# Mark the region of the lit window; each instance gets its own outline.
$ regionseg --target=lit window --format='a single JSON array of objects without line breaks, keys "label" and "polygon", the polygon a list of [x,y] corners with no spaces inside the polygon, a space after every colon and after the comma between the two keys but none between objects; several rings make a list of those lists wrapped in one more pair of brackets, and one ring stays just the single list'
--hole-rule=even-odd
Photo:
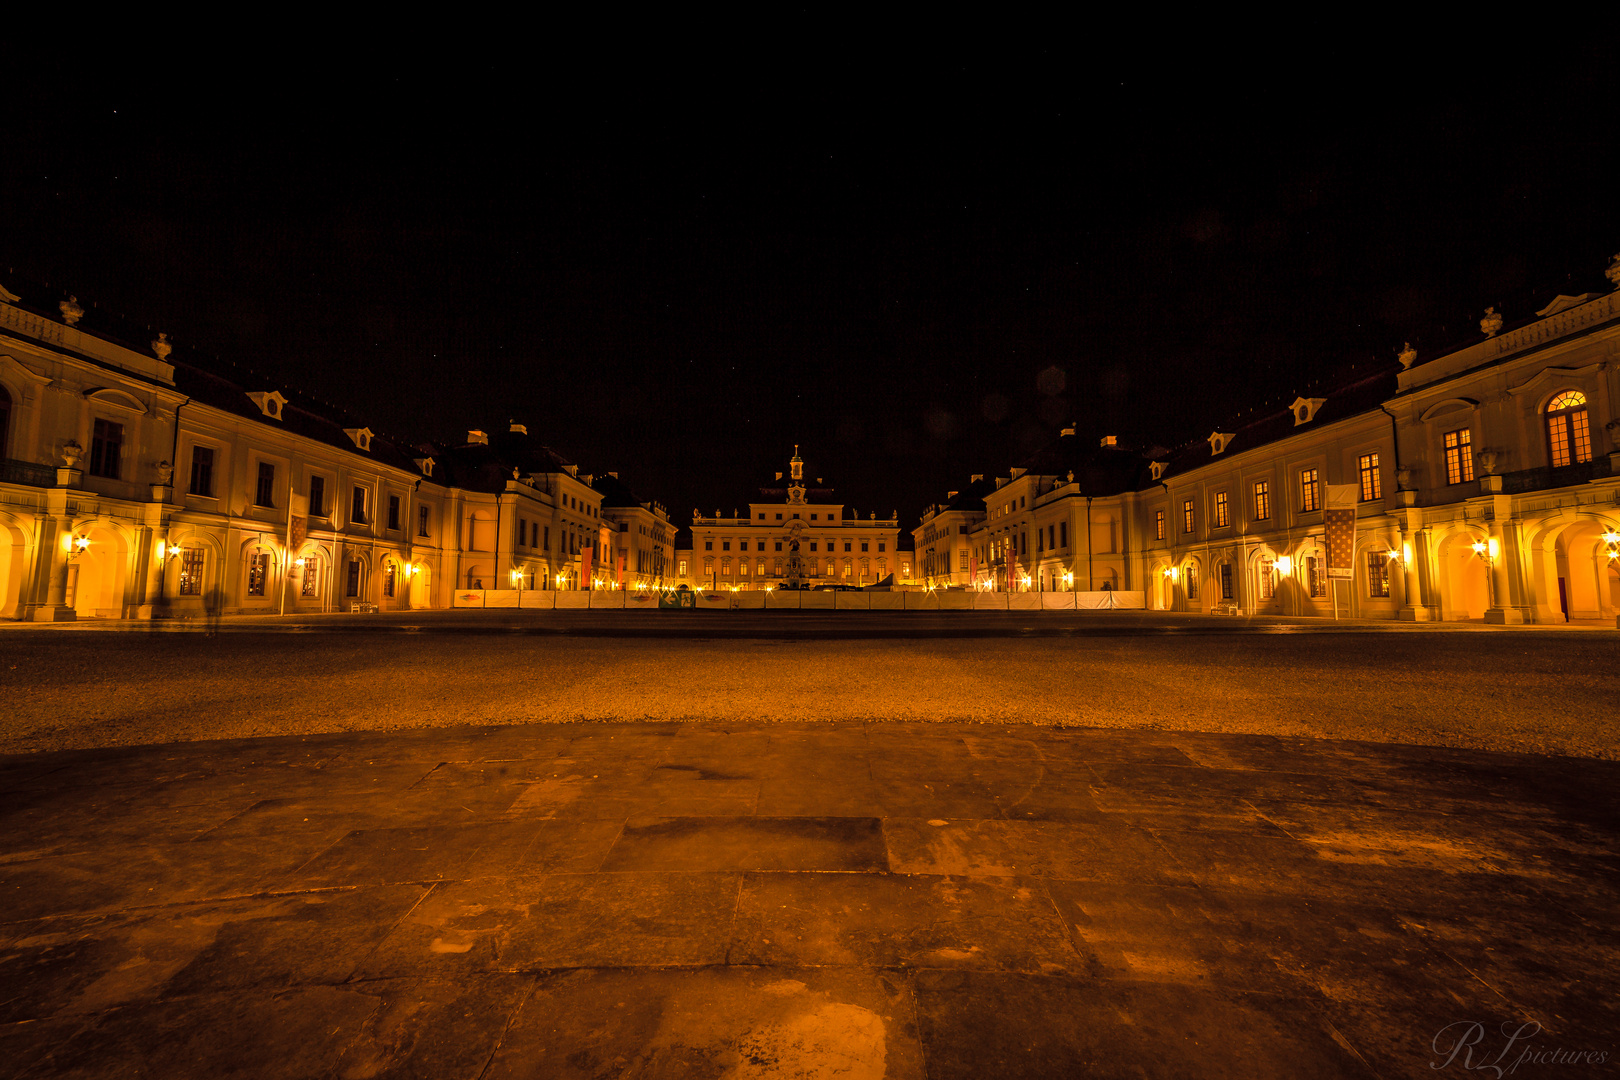
[{"label": "lit window", "polygon": [[1315,557],[1307,557],[1305,561],[1307,584],[1310,595],[1314,598],[1319,598],[1325,596],[1325,580],[1321,574],[1319,560]]},{"label": "lit window", "polygon": [[1254,511],[1256,520],[1270,520],[1269,483],[1265,480],[1261,480],[1254,483]]},{"label": "lit window", "polygon": [[1196,564],[1189,563],[1184,569],[1183,576],[1185,583],[1186,598],[1195,600],[1199,598],[1199,578]]},{"label": "lit window", "polygon": [[1358,464],[1360,483],[1360,496],[1362,501],[1373,501],[1381,498],[1381,484],[1378,467],[1379,463],[1378,453],[1360,455]]},{"label": "lit window", "polygon": [[1467,427],[1456,431],[1448,432],[1443,437],[1445,464],[1448,484],[1471,482],[1474,478],[1471,450],[1471,431]]},{"label": "lit window", "polygon": [[318,564],[314,558],[306,558],[302,571],[301,596],[307,598],[317,596],[318,572]]},{"label": "lit window", "polygon": [[1301,500],[1301,512],[1307,512],[1320,510],[1320,484],[1318,474],[1318,469],[1301,469],[1300,476]]},{"label": "lit window", "polygon": [[1587,404],[1584,395],[1578,391],[1568,391],[1554,397],[1547,407],[1547,430],[1553,468],[1591,460],[1592,455]]},{"label": "lit window", "polygon": [[269,555],[265,553],[258,553],[249,557],[247,595],[257,597],[265,596],[269,564]]},{"label": "lit window", "polygon": [[182,551],[179,582],[179,595],[200,595],[204,568],[204,552],[199,548],[187,548]]},{"label": "lit window", "polygon": [[1259,574],[1259,582],[1260,596],[1262,600],[1271,600],[1275,594],[1276,584],[1275,563],[1270,559],[1261,559]]},{"label": "lit window", "polygon": [[848,577],[852,576],[853,568],[853,560],[846,558],[844,561],[844,577],[848,578]]},{"label": "lit window", "polygon": [[766,573],[766,561],[763,557],[756,560],[756,574],[763,577]]},{"label": "lit window", "polygon": [[1183,528],[1184,534],[1192,534],[1194,531],[1194,502],[1190,499],[1184,500],[1183,513]]},{"label": "lit window", "polygon": [[1384,551],[1369,551],[1368,556],[1368,577],[1369,597],[1380,598],[1389,596],[1389,559]]},{"label": "lit window", "polygon": [[1165,513],[1163,509],[1155,511],[1155,539],[1161,541],[1165,539]]},{"label": "lit window", "polygon": [[383,595],[387,598],[393,598],[395,595],[395,577],[396,571],[394,563],[390,563],[386,566],[383,582]]},{"label": "lit window", "polygon": [[122,425],[110,421],[97,419],[94,423],[89,471],[91,475],[115,479],[119,477],[120,460],[123,435]]},{"label": "lit window", "polygon": [[1230,515],[1228,495],[1225,491],[1215,492],[1215,527],[1222,528],[1230,526]]},{"label": "lit window", "polygon": [[747,576],[749,572],[749,564],[747,559],[738,559],[738,567],[739,575],[743,576]]},{"label": "lit window", "polygon": [[678,566],[678,576],[683,577],[687,577],[687,564],[686,560],[680,560]]}]

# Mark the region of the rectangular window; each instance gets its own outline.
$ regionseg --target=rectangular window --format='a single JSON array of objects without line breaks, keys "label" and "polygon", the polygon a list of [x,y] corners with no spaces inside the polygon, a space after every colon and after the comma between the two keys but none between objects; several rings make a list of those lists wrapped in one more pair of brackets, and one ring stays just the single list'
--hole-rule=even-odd
[{"label": "rectangular window", "polygon": [[1455,484],[1473,481],[1474,477],[1471,449],[1471,431],[1467,428],[1445,433],[1443,439],[1447,484]]},{"label": "rectangular window", "polygon": [[356,486],[352,490],[351,515],[350,519],[351,523],[360,524],[366,524],[366,492],[364,488]]},{"label": "rectangular window", "polygon": [[1358,466],[1360,481],[1360,501],[1373,501],[1381,498],[1381,483],[1378,467],[1380,457],[1375,453],[1360,456]]},{"label": "rectangular window", "polygon": [[389,500],[388,523],[388,530],[400,530],[400,500],[398,495],[390,495]]},{"label": "rectangular window", "polygon": [[1194,502],[1190,499],[1184,500],[1183,513],[1183,530],[1184,534],[1193,534],[1195,521],[1194,514]]},{"label": "rectangular window", "polygon": [[1228,601],[1234,599],[1233,588],[1232,563],[1228,562],[1222,562],[1219,568],[1219,575],[1221,594],[1222,599]]},{"label": "rectangular window", "polygon": [[1253,487],[1254,497],[1254,516],[1257,521],[1269,520],[1270,516],[1269,487],[1269,481],[1261,480],[1255,482]]},{"label": "rectangular window", "polygon": [[1260,596],[1262,600],[1274,599],[1276,586],[1275,563],[1269,559],[1263,559],[1260,564],[1260,578],[1259,582]]},{"label": "rectangular window", "polygon": [[269,564],[269,556],[266,552],[250,555],[248,571],[247,596],[260,597],[265,596]]},{"label": "rectangular window", "polygon": [[958,570],[964,572],[969,570],[969,554],[967,549],[959,549]]},{"label": "rectangular window", "polygon": [[722,551],[731,551],[731,543],[728,539],[722,542]]},{"label": "rectangular window", "polygon": [[1230,516],[1228,495],[1225,491],[1215,492],[1215,505],[1214,509],[1215,527],[1223,528],[1230,526]]},{"label": "rectangular window", "polygon": [[686,560],[680,560],[678,568],[678,576],[683,577],[687,576],[687,564]]},{"label": "rectangular window", "polygon": [[[1067,548],[1069,544],[1068,538],[1067,525],[1066,521],[1059,523],[1059,546],[1063,548]],[[1162,540],[1162,511],[1161,513],[1161,538]]]},{"label": "rectangular window", "polygon": [[309,491],[309,515],[316,517],[326,517],[326,507],[324,493],[324,477],[315,475],[310,478]]},{"label": "rectangular window", "polygon": [[179,595],[201,595],[204,564],[204,551],[199,548],[187,548],[182,550],[179,583]]},{"label": "rectangular window", "polygon": [[1196,565],[1189,563],[1185,569],[1185,581],[1186,595],[1188,599],[1195,600],[1199,598],[1199,585],[1198,570]]},{"label": "rectangular window", "polygon": [[317,596],[318,574],[318,564],[314,558],[307,558],[302,569],[302,582],[300,592],[302,597],[309,598]]},{"label": "rectangular window", "polygon": [[395,595],[395,576],[396,570],[394,564],[390,563],[386,566],[383,582],[383,595],[387,598],[393,598]]},{"label": "rectangular window", "polygon": [[1320,510],[1320,485],[1318,475],[1318,469],[1301,469],[1300,476],[1301,502],[1301,512],[1307,512]]},{"label": "rectangular window", "polygon": [[351,598],[357,597],[359,593],[360,577],[360,562],[356,559],[352,559],[348,562],[346,591],[346,595]]},{"label": "rectangular window", "polygon": [[886,551],[886,542],[879,542],[877,546],[877,552],[882,553]]},{"label": "rectangular window", "polygon": [[[1548,426],[1549,438],[1552,450],[1552,467],[1559,468],[1569,465],[1571,461],[1568,440],[1568,432],[1567,415],[1557,415],[1548,417]],[[91,472],[95,471],[94,464]]]},{"label": "rectangular window", "polygon": [[275,465],[265,462],[259,462],[257,471],[256,506],[274,508]]},{"label": "rectangular window", "polygon": [[91,475],[116,479],[119,475],[123,431],[121,425],[110,421],[96,419],[94,423],[89,471]]},{"label": "rectangular window", "polygon": [[776,541],[774,545],[774,550],[780,553],[783,549],[783,545],[781,541]]},{"label": "rectangular window", "polygon": [[418,535],[425,538],[429,536],[429,506],[423,505],[418,507],[419,524]]},{"label": "rectangular window", "polygon": [[1389,559],[1385,551],[1369,551],[1368,556],[1368,578],[1369,596],[1375,598],[1389,597]]},{"label": "rectangular window", "polygon": [[861,543],[861,551],[866,552],[869,550],[868,545],[869,542],[862,540]]},{"label": "rectangular window", "polygon": [[705,540],[705,551],[713,551],[713,540]]},{"label": "rectangular window", "polygon": [[1155,511],[1155,539],[1161,541],[1165,539],[1165,512],[1163,509]]},{"label": "rectangular window", "polygon": [[852,547],[851,542],[846,541],[843,546],[843,550],[847,553],[851,551]]},{"label": "rectangular window", "polygon": [[212,477],[214,461],[214,452],[212,448],[198,446],[193,448],[192,452],[189,494],[204,497],[213,497]]},{"label": "rectangular window", "polygon": [[1307,557],[1305,561],[1307,584],[1310,596],[1314,598],[1319,598],[1325,596],[1325,580],[1321,572],[1319,561],[1316,557]]},{"label": "rectangular window", "polygon": [[809,545],[809,549],[811,552],[815,552],[819,549],[817,543],[812,541]]}]

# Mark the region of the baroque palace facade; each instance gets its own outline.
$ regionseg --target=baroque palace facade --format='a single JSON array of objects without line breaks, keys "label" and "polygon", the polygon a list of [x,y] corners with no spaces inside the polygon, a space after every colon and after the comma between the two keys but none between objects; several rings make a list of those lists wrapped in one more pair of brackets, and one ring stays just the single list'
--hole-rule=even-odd
[{"label": "baroque palace facade", "polygon": [[[1002,478],[973,477],[969,487],[928,508],[914,534],[920,578],[932,586],[1026,590],[1130,590],[1143,593],[1149,609],[1540,624],[1617,619],[1620,597],[1620,267],[1619,255],[1606,272],[1610,289],[1559,297],[1513,326],[1489,309],[1474,340],[1424,361],[1407,345],[1396,368],[1374,372],[1173,452],[1133,452],[1113,444],[1082,446],[1072,430]],[[1325,516],[1335,494],[1355,509],[1354,543],[1348,578],[1328,573]]]},{"label": "baroque palace facade", "polygon": [[693,513],[692,547],[676,550],[675,584],[704,589],[767,590],[786,587],[843,585],[865,587],[884,582],[906,584],[912,580],[913,552],[899,550],[901,536],[897,514],[880,520],[874,511],[864,520],[831,498],[834,491],[819,478],[809,482],[797,445],[786,471],[758,489],[763,501],[750,503],[747,516]]},{"label": "baroque palace facade", "polygon": [[86,616],[143,618],[223,612],[260,613],[450,607],[521,589],[631,588],[665,578],[673,557],[673,530],[662,505],[639,501],[616,475],[591,476],[529,437],[521,423],[494,437],[473,430],[462,445],[402,447],[335,409],[239,371],[228,378],[179,352],[160,334],[146,351],[78,326],[86,314],[73,297],[50,310],[0,288],[0,617],[47,622]]}]

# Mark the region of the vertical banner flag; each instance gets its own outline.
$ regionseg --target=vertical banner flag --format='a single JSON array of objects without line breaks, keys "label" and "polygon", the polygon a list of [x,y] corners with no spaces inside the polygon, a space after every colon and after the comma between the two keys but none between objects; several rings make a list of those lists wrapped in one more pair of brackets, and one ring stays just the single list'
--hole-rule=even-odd
[{"label": "vertical banner flag", "polygon": [[618,586],[622,589],[625,575],[627,556],[625,552],[620,551],[618,561],[618,566],[616,578]]},{"label": "vertical banner flag", "polygon": [[307,537],[308,505],[307,495],[292,495],[290,499],[288,541],[288,550],[294,558]]},{"label": "vertical banner flag", "polygon": [[971,561],[970,580],[969,585],[976,585],[978,573],[979,563],[976,552],[972,557]]},{"label": "vertical banner flag", "polygon": [[1327,572],[1330,579],[1338,578],[1353,579],[1353,560],[1355,544],[1357,488],[1355,484],[1333,485],[1326,485],[1324,516],[1327,551]]},{"label": "vertical banner flag", "polygon": [[591,585],[593,547],[588,544],[582,544],[580,553],[581,559],[581,588],[589,589]]}]

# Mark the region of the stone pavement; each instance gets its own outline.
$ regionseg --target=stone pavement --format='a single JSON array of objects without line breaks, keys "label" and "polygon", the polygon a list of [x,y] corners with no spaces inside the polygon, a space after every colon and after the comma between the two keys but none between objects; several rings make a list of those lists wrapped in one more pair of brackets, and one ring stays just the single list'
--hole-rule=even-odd
[{"label": "stone pavement", "polygon": [[[0,757],[0,1077],[308,1077],[1369,1077],[1460,1075],[1523,1053],[1620,1054],[1614,926],[1620,921],[1620,765],[1610,762],[1251,736],[946,724],[668,724],[511,725],[242,740]],[[1609,1065],[1524,1063],[1515,1075],[1599,1076]]]}]

